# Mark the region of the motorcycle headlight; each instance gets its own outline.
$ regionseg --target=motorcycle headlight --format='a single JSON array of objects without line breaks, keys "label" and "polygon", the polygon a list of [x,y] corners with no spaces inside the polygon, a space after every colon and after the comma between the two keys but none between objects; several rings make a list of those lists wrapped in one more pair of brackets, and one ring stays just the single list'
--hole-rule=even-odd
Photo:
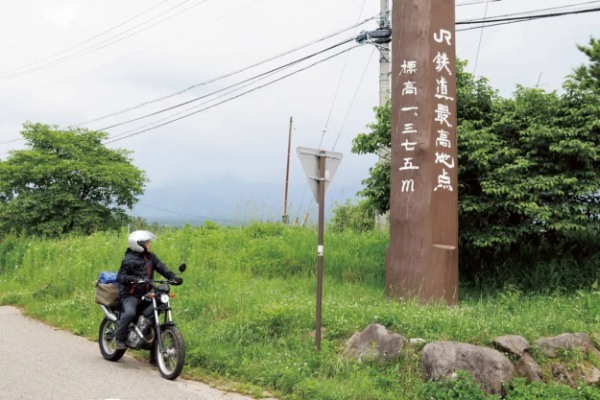
[{"label": "motorcycle headlight", "polygon": [[168,294],[167,294],[164,293],[160,295],[160,301],[165,304],[167,304],[169,300],[169,298],[170,298]]}]

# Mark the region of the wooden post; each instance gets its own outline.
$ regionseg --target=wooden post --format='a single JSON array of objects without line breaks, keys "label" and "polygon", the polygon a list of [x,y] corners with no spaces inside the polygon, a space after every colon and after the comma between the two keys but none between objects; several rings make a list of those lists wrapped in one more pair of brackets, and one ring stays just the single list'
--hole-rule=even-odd
[{"label": "wooden post", "polygon": [[390,246],[387,253],[386,286],[388,297],[396,299],[415,297],[423,302],[440,301],[455,304],[458,300],[458,221],[456,120],[455,0],[394,0],[392,26],[392,148],[390,210]]}]

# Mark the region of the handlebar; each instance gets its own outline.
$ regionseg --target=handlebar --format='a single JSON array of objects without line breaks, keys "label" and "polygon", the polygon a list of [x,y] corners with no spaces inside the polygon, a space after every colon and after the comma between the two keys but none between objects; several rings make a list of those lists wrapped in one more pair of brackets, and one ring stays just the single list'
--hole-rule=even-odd
[{"label": "handlebar", "polygon": [[145,284],[147,283],[154,287],[159,284],[162,284],[167,283],[167,284],[176,286],[179,284],[175,281],[171,280],[155,280],[145,279],[141,279],[130,283],[133,285]]}]

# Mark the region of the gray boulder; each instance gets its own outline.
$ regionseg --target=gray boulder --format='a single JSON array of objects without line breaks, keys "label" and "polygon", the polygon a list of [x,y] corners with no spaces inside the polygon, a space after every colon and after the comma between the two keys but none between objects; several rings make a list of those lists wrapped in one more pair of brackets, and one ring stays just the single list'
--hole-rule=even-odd
[{"label": "gray boulder", "polygon": [[526,350],[530,347],[529,343],[524,337],[516,335],[504,335],[506,336],[501,336],[494,339],[493,342],[494,345],[501,350],[521,357]]},{"label": "gray boulder", "polygon": [[354,334],[347,343],[346,348],[343,354],[348,357],[356,357],[358,361],[381,360],[390,360],[398,358],[402,349],[405,339],[402,335],[389,332],[386,327],[380,324],[370,324],[361,332]]},{"label": "gray boulder", "polygon": [[524,352],[517,362],[515,367],[517,372],[520,376],[525,377],[529,383],[534,382],[543,382],[543,375],[541,367],[539,365],[528,352]]},{"label": "gray boulder", "polygon": [[600,354],[593,344],[589,336],[583,333],[565,333],[557,336],[542,338],[536,341],[534,345],[548,357],[553,358],[557,357],[560,349],[580,351],[585,354],[592,352],[597,355]]},{"label": "gray boulder", "polygon": [[577,387],[575,380],[564,365],[560,364],[552,365],[552,370],[553,378],[557,381],[576,389]]},{"label": "gray boulder", "polygon": [[589,365],[585,367],[584,368],[582,379],[587,385],[598,385],[599,382],[600,384],[600,369],[599,369],[592,365]]},{"label": "gray boulder", "polygon": [[508,358],[498,351],[490,348],[455,342],[433,342],[425,346],[421,352],[421,360],[426,379],[434,381],[453,378],[458,370],[463,370],[469,372],[487,394],[502,394],[503,388],[503,383],[511,381],[514,377],[515,371],[514,366]]}]

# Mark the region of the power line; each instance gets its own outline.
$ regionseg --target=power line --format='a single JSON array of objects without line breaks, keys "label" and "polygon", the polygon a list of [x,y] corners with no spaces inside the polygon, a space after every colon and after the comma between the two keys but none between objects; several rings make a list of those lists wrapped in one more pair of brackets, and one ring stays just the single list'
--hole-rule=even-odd
[{"label": "power line", "polygon": [[[478,46],[475,60],[474,65],[474,69],[473,73],[475,76],[476,72],[477,66],[481,45],[482,43],[483,31],[484,32],[481,28],[480,35]],[[484,16],[484,20],[486,20],[489,3],[489,1],[486,1],[485,6]],[[482,23],[482,29],[485,25],[485,22]]]},{"label": "power line", "polygon": [[80,57],[97,51],[122,41],[130,37],[142,32],[179,15],[209,0],[203,0],[187,8],[147,26],[141,28],[127,35],[123,36],[122,35],[135,29],[183,5],[192,0],[184,0],[184,1],[157,15],[150,18],[135,26],[92,45],[76,52],[72,54],[63,56],[57,59],[36,67],[26,68],[22,71],[19,71],[8,74],[0,74],[0,79],[4,79],[33,72],[34,72],[67,62]]},{"label": "power line", "polygon": [[481,4],[490,2],[494,2],[503,1],[501,0],[472,0],[474,1],[469,1],[462,3],[456,4],[456,7],[467,6]]},{"label": "power line", "polygon": [[159,110],[149,114],[122,122],[101,128],[99,130],[103,131],[153,116],[168,111],[178,108],[197,101],[208,97],[214,94],[227,90],[244,83],[254,80],[258,78],[289,67],[298,63],[309,59],[328,51],[350,42],[354,41],[354,38],[349,38],[327,48],[314,53],[268,71],[229,86],[199,97],[180,103],[176,105]]},{"label": "power line", "polygon": [[[526,21],[534,19],[543,18],[562,16],[574,14],[585,13],[600,11],[600,8],[591,8],[593,9],[573,10],[559,13],[541,14],[524,17],[511,17],[500,19],[495,17],[486,21],[495,23],[486,25],[485,27],[489,27],[504,24]],[[469,20],[467,21],[457,21],[456,24],[460,25],[477,24],[481,22],[480,20]],[[463,31],[473,29],[481,29],[484,27],[477,27],[473,28],[464,28],[456,31]],[[587,4],[600,2],[600,1],[593,1],[586,3],[581,4]],[[5,142],[6,143],[22,140],[23,139],[14,139],[13,141]],[[155,129],[156,128],[150,128],[144,131]],[[219,102],[218,104],[222,104],[224,102]],[[133,136],[133,134],[128,136],[126,137]],[[240,97],[238,95],[234,98]],[[215,107],[213,105],[209,108]],[[178,120],[186,117],[176,119]],[[164,123],[159,126],[165,125]],[[170,123],[175,121],[171,121]]]},{"label": "power line", "polygon": [[154,9],[167,1],[168,0],[164,0],[124,21],[102,32],[84,40],[73,45],[67,48],[52,54],[44,58],[21,65],[4,71],[0,71],[0,75],[4,75],[14,71],[28,67],[46,61],[69,51],[89,42],[110,32],[117,29],[122,26],[135,19]]},{"label": "power line", "polygon": [[215,218],[186,213],[169,209],[144,202],[137,204],[140,206],[148,207],[152,208],[169,213],[176,214],[204,221],[209,220],[224,222],[240,222],[239,220],[220,218]]},{"label": "power line", "polygon": [[[532,11],[504,15],[486,19],[475,19],[463,21],[457,21],[455,25],[464,25],[481,24],[482,22],[486,22],[485,28],[486,27],[509,23],[528,21],[538,19],[557,17],[578,14],[596,12],[600,11],[600,7],[593,8],[590,8],[542,14],[531,14]],[[484,27],[461,29],[460,31],[472,29],[480,29]],[[567,7],[573,7],[571,6],[563,6],[556,9],[561,9]],[[600,1],[594,1],[590,3],[596,3]],[[529,13],[531,15],[525,15]]]},{"label": "power line", "polygon": [[343,50],[337,53],[327,57],[307,66],[273,80],[267,83],[254,88],[220,102],[185,115],[154,126],[146,129],[141,130],[119,138],[105,142],[105,144],[111,143],[144,133],[158,128],[180,120],[207,110],[228,102],[267,86],[282,80],[312,67],[360,46],[357,45]]},{"label": "power line", "polygon": [[[349,59],[350,53],[348,53],[345,59],[335,92],[329,112],[326,121],[318,147],[320,148],[326,133],[327,129],[333,109],[338,95],[341,84],[347,65]],[[364,7],[366,0],[363,0],[363,2],[360,10],[358,19],[360,20]]]},{"label": "power line", "polygon": [[346,122],[358,93],[363,81],[371,61],[373,55],[376,48],[373,46],[371,53],[365,66],[365,68],[359,81],[356,89],[347,111],[343,120],[339,131],[331,151],[334,151],[338,141],[343,131]]},{"label": "power line", "polygon": [[125,113],[140,108],[144,106],[162,101],[185,93],[193,89],[210,84],[247,71],[251,69],[277,59],[293,53],[308,47],[339,35],[349,30],[353,29],[374,19],[377,16],[373,16],[343,29],[314,40],[271,57],[262,60],[258,62],[244,67],[209,80],[194,84],[176,92],[167,95],[143,102],[133,106],[96,118],[75,124],[74,126],[86,125],[95,122]]}]

